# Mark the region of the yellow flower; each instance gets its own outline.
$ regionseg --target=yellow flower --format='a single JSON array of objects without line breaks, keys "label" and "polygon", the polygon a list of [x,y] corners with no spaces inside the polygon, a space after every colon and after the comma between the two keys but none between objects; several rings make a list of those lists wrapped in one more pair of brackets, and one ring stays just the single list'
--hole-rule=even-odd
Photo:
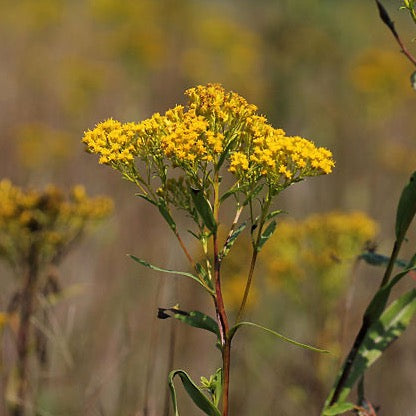
[{"label": "yellow flower", "polygon": [[[268,185],[273,194],[306,177],[327,174],[331,172],[334,165],[331,152],[324,148],[317,147],[309,140],[297,136],[289,137],[283,130],[272,127],[265,117],[256,113],[257,108],[235,92],[227,91],[219,84],[209,84],[189,89],[184,93],[189,99],[187,107],[180,105],[166,111],[164,115],[157,113],[150,118],[139,123],[121,123],[112,119],[100,123],[92,130],[86,132],[83,139],[89,152],[96,153],[100,156],[99,162],[107,164],[120,171],[127,179],[150,187],[151,179],[159,178],[164,184],[169,176],[169,169],[180,167],[194,186],[208,186],[207,174],[218,169],[224,164],[243,190],[260,182]],[[141,177],[135,163],[136,159],[143,161],[148,169],[148,177]]]},{"label": "yellow flower", "polygon": [[87,196],[84,187],[78,185],[73,188],[67,199],[61,190],[54,186],[49,186],[42,190],[24,190],[11,184],[11,182],[5,179],[0,181],[0,256],[14,266],[21,267],[28,257],[28,252],[34,243],[38,247],[42,264],[48,263],[61,250],[77,237],[90,222],[104,218],[112,211],[112,201],[103,197],[91,198]]}]

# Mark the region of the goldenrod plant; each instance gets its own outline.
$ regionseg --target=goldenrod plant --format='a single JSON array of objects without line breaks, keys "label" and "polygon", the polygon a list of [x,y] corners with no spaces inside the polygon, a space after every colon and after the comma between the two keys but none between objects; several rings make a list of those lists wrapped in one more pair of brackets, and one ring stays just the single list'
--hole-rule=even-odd
[{"label": "goldenrod plant", "polygon": [[[10,301],[8,311],[0,314],[0,328],[10,322],[15,334],[17,355],[15,369],[9,376],[9,399],[10,415],[21,416],[32,413],[35,404],[30,399],[29,360],[32,352],[36,352],[41,364],[46,360],[46,339],[41,332],[37,331],[31,323],[36,314],[45,311],[41,298],[48,304],[48,298],[59,293],[59,284],[56,273],[51,273],[50,268],[56,268],[65,255],[82,236],[89,225],[108,216],[112,210],[112,201],[105,197],[88,197],[83,186],[77,184],[67,196],[61,189],[51,185],[42,190],[29,189],[25,190],[12,184],[9,180],[4,179],[0,181],[0,258],[10,265],[19,281],[19,288]],[[12,316],[17,316],[18,325],[12,325]]]},{"label": "goldenrod plant", "polygon": [[[136,256],[130,256],[143,266],[159,271],[189,277],[199,284],[211,298],[215,313],[214,318],[197,311],[184,311],[176,307],[158,309],[160,318],[173,317],[187,324],[213,333],[222,358],[221,368],[208,378],[202,378],[202,385],[197,385],[184,370],[174,370],[168,376],[175,416],[179,413],[173,378],[179,377],[194,403],[207,415],[229,415],[229,379],[232,341],[238,329],[244,325],[259,328],[293,344],[320,352],[325,351],[293,340],[260,325],[243,320],[258,254],[276,229],[276,218],[282,211],[275,208],[273,204],[280,193],[290,186],[308,177],[330,174],[334,166],[331,152],[327,149],[315,146],[310,140],[296,136],[289,136],[281,129],[272,127],[264,116],[259,114],[257,108],[235,92],[227,91],[217,83],[188,89],[185,93],[188,98],[187,106],[178,105],[162,114],[157,113],[145,121],[124,123],[111,119],[98,124],[95,128],[86,132],[83,139],[88,151],[99,155],[99,163],[108,165],[121,173],[123,177],[136,185],[139,191],[137,195],[151,204],[158,210],[176,237],[191,267],[193,272],[178,272],[155,266]],[[240,295],[241,301],[235,317],[231,322],[231,314],[223,299],[222,284],[228,278],[221,273],[223,261],[244,229],[248,229],[251,243],[250,263]],[[193,220],[195,226],[190,232],[200,244],[203,261],[195,260],[185,243],[175,219],[176,210],[180,210]],[[228,223],[223,218],[225,200],[228,208],[232,204],[233,220]],[[224,240],[219,237],[219,226],[227,230]]]}]

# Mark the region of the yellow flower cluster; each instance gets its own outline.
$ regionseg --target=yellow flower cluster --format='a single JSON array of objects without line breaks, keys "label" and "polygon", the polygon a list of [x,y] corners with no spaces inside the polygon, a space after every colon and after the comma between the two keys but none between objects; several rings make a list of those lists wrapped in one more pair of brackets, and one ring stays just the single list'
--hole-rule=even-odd
[{"label": "yellow flower cluster", "polygon": [[83,140],[87,145],[89,152],[100,154],[99,163],[104,164],[117,165],[118,163],[129,164],[133,162],[134,158],[137,154],[136,147],[134,144],[134,139],[139,129],[138,125],[134,123],[125,123],[123,124],[113,119],[109,119],[97,125],[95,129],[86,132]]},{"label": "yellow flower cluster", "polygon": [[289,221],[279,224],[278,238],[271,238],[270,244],[264,247],[264,257],[267,262],[269,281],[273,285],[279,286],[284,283],[286,289],[293,288],[292,294],[302,293],[301,286],[305,286],[305,279],[313,283],[315,290],[321,291],[322,301],[338,298],[341,290],[345,287],[348,267],[363,248],[365,242],[373,239],[377,231],[377,226],[375,222],[362,212],[345,213],[333,212],[326,214],[318,214],[310,216],[303,221]]},{"label": "yellow flower cluster", "polygon": [[112,210],[112,201],[104,197],[91,198],[87,196],[84,188],[79,185],[74,187],[67,198],[61,190],[53,186],[48,186],[44,191],[32,190],[24,190],[13,185],[9,180],[3,179],[0,183],[0,255],[14,267],[21,267],[28,255],[30,248],[36,245],[43,263],[49,262],[83,231],[89,222],[101,219],[109,215]]},{"label": "yellow flower cluster", "polygon": [[220,133],[215,133],[209,129],[209,124],[205,117],[196,113],[195,109],[191,108],[185,114],[183,106],[178,106],[166,113],[167,124],[166,128],[167,134],[161,137],[161,145],[166,157],[172,160],[175,164],[180,165],[184,164],[188,162],[196,164],[202,161],[207,161],[212,162],[223,150],[223,144],[224,136]]},{"label": "yellow flower cluster", "polygon": [[[123,123],[110,119],[99,124],[92,130],[86,132],[83,139],[87,146],[87,150],[100,155],[100,163],[108,164],[124,173],[127,166],[133,166],[135,157],[145,161],[148,167],[155,166],[157,171],[152,173],[160,177],[166,175],[167,166],[182,168],[186,176],[194,178],[203,177],[207,171],[207,164],[211,162],[215,170],[226,160],[228,169],[242,185],[251,185],[263,180],[275,193],[304,177],[331,173],[334,164],[331,152],[323,148],[318,148],[311,142],[303,138],[286,136],[283,130],[273,128],[264,117],[256,114],[257,108],[236,93],[227,91],[219,84],[210,84],[189,89],[184,93],[189,97],[188,107],[178,106],[168,111],[163,115],[157,114],[140,123]],[[133,168],[134,174],[138,174],[138,170]],[[134,181],[144,181],[141,177]]]},{"label": "yellow flower cluster", "polygon": [[[338,211],[329,213],[312,215],[301,221],[283,221],[278,224],[278,229],[263,248],[258,264],[259,274],[266,277],[263,282],[254,279],[254,289],[257,293],[255,297],[260,298],[260,289],[264,287],[266,291],[281,291],[297,302],[307,306],[308,302],[319,302],[321,308],[328,308],[338,299],[347,284],[348,272],[355,258],[363,248],[366,241],[374,239],[377,229],[376,223],[362,212],[343,213]],[[247,266],[241,262],[251,243],[243,240],[236,244],[224,265],[223,274],[228,277],[222,281],[223,290],[231,302],[230,307],[238,308],[241,301],[241,291],[239,299],[235,294],[237,287],[243,286],[247,277],[243,272]],[[319,299],[312,298],[312,294]]]}]

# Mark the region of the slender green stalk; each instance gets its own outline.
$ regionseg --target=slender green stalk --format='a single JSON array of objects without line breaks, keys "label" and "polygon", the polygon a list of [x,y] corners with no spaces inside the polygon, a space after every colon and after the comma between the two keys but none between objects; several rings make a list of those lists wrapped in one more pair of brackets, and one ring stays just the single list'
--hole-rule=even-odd
[{"label": "slender green stalk", "polygon": [[[260,221],[256,238],[253,244],[253,251],[249,271],[241,304],[239,310],[237,314],[236,323],[240,322],[242,320],[248,298],[251,286],[258,254],[258,247],[259,243],[262,233],[266,218],[271,202],[270,194],[268,194],[265,203],[262,207],[262,211]],[[253,216],[252,211],[252,207],[250,204],[251,215]]]}]

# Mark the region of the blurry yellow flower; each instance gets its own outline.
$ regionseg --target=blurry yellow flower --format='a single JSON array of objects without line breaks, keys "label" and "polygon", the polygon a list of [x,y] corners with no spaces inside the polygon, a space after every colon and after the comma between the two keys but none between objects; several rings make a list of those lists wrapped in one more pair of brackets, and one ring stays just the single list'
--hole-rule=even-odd
[{"label": "blurry yellow flower", "polygon": [[77,237],[89,223],[104,218],[112,212],[112,201],[104,197],[89,198],[84,188],[78,185],[73,188],[68,199],[61,190],[54,186],[48,186],[43,191],[35,190],[24,190],[11,184],[10,180],[2,179],[0,183],[0,255],[14,267],[22,266],[28,257],[28,253],[33,244],[38,247],[42,263],[45,264],[53,259],[55,255]]}]

